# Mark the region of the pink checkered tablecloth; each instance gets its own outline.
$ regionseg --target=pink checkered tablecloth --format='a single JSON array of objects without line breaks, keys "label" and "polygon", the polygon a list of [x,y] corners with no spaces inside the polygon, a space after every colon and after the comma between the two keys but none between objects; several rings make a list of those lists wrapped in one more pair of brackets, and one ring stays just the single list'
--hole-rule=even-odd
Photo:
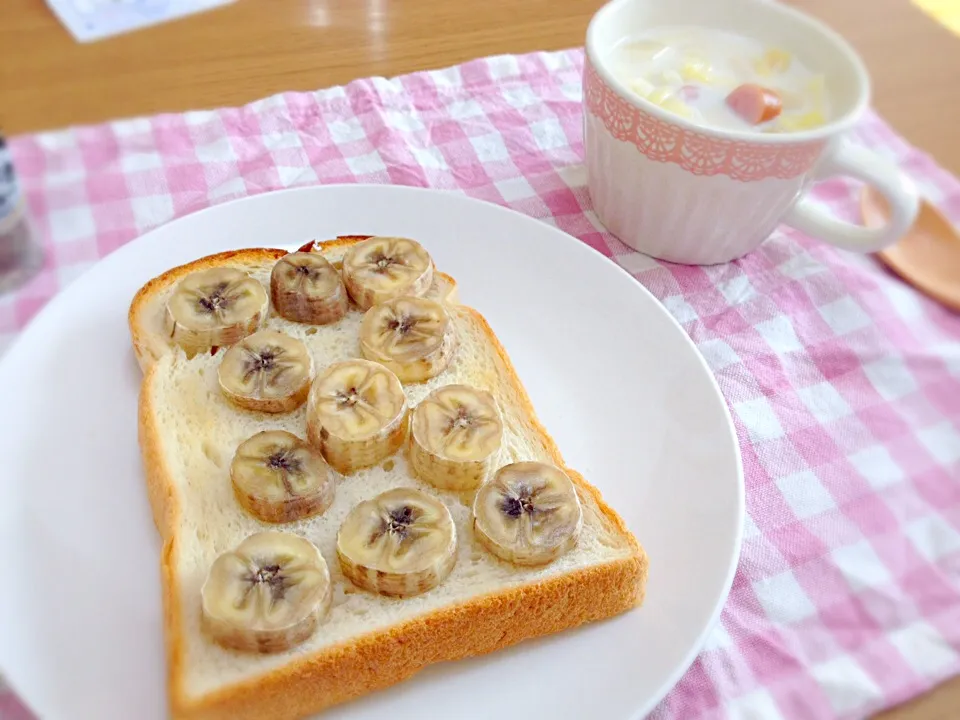
[{"label": "pink checkered tablecloth", "polygon": [[[748,506],[742,558],[722,619],[696,663],[651,716],[658,719],[859,718],[924,691],[960,669],[960,319],[883,271],[873,259],[831,249],[783,228],[755,254],[726,266],[699,268],[662,264],[631,251],[600,228],[586,193],[581,124],[581,50],[480,59],[454,68],[391,79],[372,78],[313,93],[285,93],[239,108],[142,118],[12,139],[14,157],[49,258],[42,274],[17,294],[0,300],[0,352],[47,300],[100,258],[158,224],[228,199],[289,186],[363,181],[451,189],[519,210],[561,228],[621,264],[662,301],[705,355],[732,410],[743,454]],[[927,198],[960,223],[960,183],[870,115],[855,134],[857,140],[894,160],[917,181]],[[854,186],[833,180],[818,188],[818,198],[846,218],[855,218]],[[0,692],[0,719],[29,718],[12,694]]]}]

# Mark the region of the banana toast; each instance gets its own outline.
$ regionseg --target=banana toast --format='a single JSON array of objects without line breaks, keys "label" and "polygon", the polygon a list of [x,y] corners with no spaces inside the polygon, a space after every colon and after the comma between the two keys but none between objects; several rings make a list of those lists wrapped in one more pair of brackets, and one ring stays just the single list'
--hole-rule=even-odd
[{"label": "banana toast", "polygon": [[[139,401],[139,437],[150,502],[163,545],[161,561],[170,715],[177,720],[284,720],[303,717],[407,678],[431,663],[474,656],[624,612],[643,603],[648,560],[642,547],[592,485],[564,463],[557,447],[540,423],[503,347],[480,313],[459,303],[454,279],[437,271],[428,253],[414,241],[347,236],[307,245],[294,255],[278,249],[246,249],[209,256],[170,270],[145,284],[130,303],[129,322],[133,346],[144,375]],[[387,267],[400,252],[422,254]]]}]

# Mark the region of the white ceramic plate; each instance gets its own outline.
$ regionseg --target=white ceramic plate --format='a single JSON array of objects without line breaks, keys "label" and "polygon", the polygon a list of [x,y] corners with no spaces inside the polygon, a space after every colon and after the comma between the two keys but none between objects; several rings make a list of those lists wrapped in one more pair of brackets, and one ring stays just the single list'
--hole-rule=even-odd
[{"label": "white ceramic plate", "polygon": [[410,681],[339,708],[335,717],[353,720],[420,718],[428,707],[440,717],[517,719],[536,717],[618,720],[643,716],[669,690],[690,664],[725,600],[738,559],[743,511],[743,484],[738,448],[727,408],[704,362],[680,327],[640,283],[589,247],[540,221],[459,195],[390,186],[332,186],[264,194],[201,211],[159,228],[108,256],[48,304],[0,364],[3,475],[0,484],[0,540],[4,581],[0,596],[0,669],[43,720],[160,720],[167,717],[158,558],[160,544],[150,516],[137,442],[136,415],[140,376],[129,346],[126,317],[129,301],[143,282],[171,267],[209,253],[246,246],[289,246],[342,234],[398,234],[419,238],[441,268],[458,279],[462,300],[483,312],[510,354],[539,414],[569,463],[596,485],[643,543],[652,561],[645,606],[614,619],[479,658],[432,667]]}]

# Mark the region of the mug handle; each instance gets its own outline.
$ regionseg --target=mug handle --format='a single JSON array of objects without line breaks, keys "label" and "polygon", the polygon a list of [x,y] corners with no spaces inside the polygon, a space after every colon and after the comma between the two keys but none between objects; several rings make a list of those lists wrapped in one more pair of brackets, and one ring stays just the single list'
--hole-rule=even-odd
[{"label": "mug handle", "polygon": [[885,224],[869,228],[839,220],[818,206],[804,194],[785,216],[783,222],[807,234],[844,249],[864,253],[871,253],[893,244],[902,237],[915,221],[919,207],[919,196],[915,184],[891,163],[862,148],[843,142],[836,150],[825,158],[815,172],[814,180],[821,180],[831,176],[844,175],[859,179],[877,188],[886,199],[891,209],[890,215]]}]

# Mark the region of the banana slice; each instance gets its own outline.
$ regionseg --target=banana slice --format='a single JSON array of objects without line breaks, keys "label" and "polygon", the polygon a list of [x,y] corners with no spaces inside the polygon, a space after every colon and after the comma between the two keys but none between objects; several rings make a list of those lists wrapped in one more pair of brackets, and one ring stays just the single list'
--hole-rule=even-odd
[{"label": "banana slice", "polygon": [[308,324],[323,325],[339,321],[348,309],[348,297],[339,273],[321,254],[308,252],[296,252],[284,256],[275,264],[271,274],[271,301],[278,314],[291,321]]},{"label": "banana slice", "polygon": [[309,441],[322,452],[328,463],[340,473],[349,474],[359,469],[374,465],[397,451],[403,443],[407,428],[407,403],[400,380],[382,365],[365,360],[355,359],[334,364],[316,379],[310,391],[307,407],[307,428]]},{"label": "banana slice", "polygon": [[434,300],[443,304],[452,305],[457,304],[458,300],[458,294],[456,286],[452,279],[442,273],[435,272],[433,276],[433,281],[427,291],[423,295],[424,299]]},{"label": "banana slice", "polygon": [[362,355],[389,368],[403,382],[422,382],[437,375],[448,366],[456,349],[457,341],[452,321],[443,305],[435,301],[412,297],[400,297],[373,306],[365,314],[360,327],[360,346]]},{"label": "banana slice", "polygon": [[269,653],[280,652],[300,644],[310,636],[328,612],[332,596],[328,567],[319,550],[308,540],[290,533],[267,531],[254,534],[242,541],[234,550],[223,553],[213,562],[201,590],[202,628],[208,636],[223,647],[248,652]]},{"label": "banana slice", "polygon": [[323,513],[334,500],[335,482],[321,455],[304,441],[289,432],[275,430],[259,432],[240,444],[231,464],[230,473],[235,495],[240,505],[257,518],[269,523],[284,523]]},{"label": "banana slice", "polygon": [[352,246],[343,257],[342,270],[344,282],[350,295],[360,308],[365,310],[377,303],[399,296],[421,296],[430,288],[433,275],[433,261],[425,249],[416,241],[406,238],[376,236]]},{"label": "banana slice", "polygon": [[201,352],[215,346],[230,346],[256,330],[267,313],[268,303],[267,295],[261,283],[244,272],[233,268],[220,267],[193,272],[180,280],[167,302],[164,319],[166,335],[189,353]]},{"label": "banana slice", "polygon": [[475,533],[482,544],[493,554],[516,565],[543,565],[555,560],[573,547],[578,541],[582,527],[582,510],[574,485],[568,476],[555,466],[537,462],[520,462],[505,466],[478,489],[473,508]]},{"label": "banana slice", "polygon": [[411,469],[417,477],[441,489],[460,491],[475,489],[485,480],[493,468],[499,454],[503,431],[503,421],[497,404],[491,393],[463,385],[447,385],[434,390],[416,407],[412,415],[409,454]]},{"label": "banana slice", "polygon": [[238,406],[252,410],[271,413],[289,412],[300,406],[307,399],[313,374],[313,360],[305,345],[297,339],[273,330],[262,330],[247,337],[226,351],[218,370],[219,384],[225,395]]},{"label": "banana slice", "polygon": [[356,506],[347,516],[338,531],[337,552],[343,574],[358,587],[387,596],[412,596],[429,590],[440,584],[450,573],[456,561],[456,532],[452,517],[446,506],[436,498],[411,488],[397,488],[385,492]]}]

